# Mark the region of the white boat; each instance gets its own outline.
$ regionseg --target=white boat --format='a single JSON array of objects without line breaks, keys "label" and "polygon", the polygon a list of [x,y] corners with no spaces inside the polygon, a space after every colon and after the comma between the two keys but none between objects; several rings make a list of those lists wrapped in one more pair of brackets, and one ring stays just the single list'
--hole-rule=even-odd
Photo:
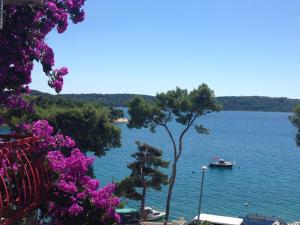
[{"label": "white boat", "polygon": [[159,211],[147,206],[144,207],[146,208],[144,208],[147,214],[147,219],[145,220],[150,221],[154,221],[160,219],[165,216],[165,212],[163,211]]},{"label": "white boat", "polygon": [[209,167],[216,168],[229,168],[231,169],[234,165],[234,163],[227,161],[226,161],[223,159],[219,159],[218,161],[210,163],[209,166]]}]

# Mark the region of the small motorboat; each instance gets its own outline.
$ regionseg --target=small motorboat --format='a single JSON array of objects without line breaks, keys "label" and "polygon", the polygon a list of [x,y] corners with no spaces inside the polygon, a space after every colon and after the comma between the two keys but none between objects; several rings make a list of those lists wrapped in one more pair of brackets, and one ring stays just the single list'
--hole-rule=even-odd
[{"label": "small motorboat", "polygon": [[154,221],[160,219],[165,216],[165,212],[163,211],[159,211],[147,206],[145,206],[145,209],[144,207],[147,217],[147,219],[145,220],[150,221]]},{"label": "small motorboat", "polygon": [[217,161],[213,162],[209,164],[209,167],[216,168],[229,168],[229,169],[233,167],[234,165],[234,163],[227,161],[223,160],[225,159],[220,159]]}]

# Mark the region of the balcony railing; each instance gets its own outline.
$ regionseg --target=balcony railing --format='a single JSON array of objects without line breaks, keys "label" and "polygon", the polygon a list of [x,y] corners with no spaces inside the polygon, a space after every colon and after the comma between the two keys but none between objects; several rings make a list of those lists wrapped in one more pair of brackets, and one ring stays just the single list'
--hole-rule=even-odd
[{"label": "balcony railing", "polygon": [[0,135],[0,205],[0,225],[9,225],[14,224],[30,214],[40,206],[43,202],[47,200],[50,189],[50,176],[44,156],[40,154],[36,154],[37,142],[37,137],[28,137],[13,135]]}]

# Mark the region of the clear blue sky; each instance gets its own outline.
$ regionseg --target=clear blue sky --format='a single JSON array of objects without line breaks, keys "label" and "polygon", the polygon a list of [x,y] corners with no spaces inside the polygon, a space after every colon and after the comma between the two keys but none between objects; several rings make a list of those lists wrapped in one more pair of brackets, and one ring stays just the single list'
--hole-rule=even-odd
[{"label": "clear blue sky", "polygon": [[[76,25],[70,25],[68,30],[63,34],[59,35],[54,32],[47,37],[48,42],[54,49],[56,61],[56,67],[67,66],[71,72],[65,79],[65,85],[62,93],[123,93],[154,94],[161,91],[165,91],[179,86],[183,88],[191,89],[204,82],[214,89],[217,96],[240,95],[282,96],[300,99],[300,0],[138,0],[85,0],[86,19],[83,23]],[[30,88],[53,93],[47,86],[47,81],[39,65],[36,65],[33,75],[33,81]]]}]

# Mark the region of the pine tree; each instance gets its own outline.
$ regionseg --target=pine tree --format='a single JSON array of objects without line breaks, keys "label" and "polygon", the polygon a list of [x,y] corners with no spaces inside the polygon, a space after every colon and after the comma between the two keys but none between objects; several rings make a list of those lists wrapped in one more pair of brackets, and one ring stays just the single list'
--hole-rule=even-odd
[{"label": "pine tree", "polygon": [[145,215],[144,211],[146,196],[147,189],[150,188],[159,191],[161,190],[163,185],[168,185],[168,176],[161,171],[160,172],[160,168],[168,168],[169,162],[162,160],[162,151],[154,147],[144,143],[136,142],[138,149],[132,156],[135,160],[131,163],[129,163],[127,167],[131,170],[131,174],[118,183],[116,193],[117,195],[125,197],[129,199],[141,201],[140,217],[144,219]]}]

